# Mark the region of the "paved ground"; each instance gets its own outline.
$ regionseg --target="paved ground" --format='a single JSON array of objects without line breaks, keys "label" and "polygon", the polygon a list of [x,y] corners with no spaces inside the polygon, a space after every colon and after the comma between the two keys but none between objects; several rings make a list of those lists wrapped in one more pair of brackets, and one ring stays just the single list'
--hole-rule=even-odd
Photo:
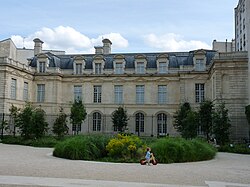
[{"label": "paved ground", "polygon": [[206,187],[250,187],[250,155],[244,155],[224,153],[218,153],[215,159],[209,161],[189,163],[167,164],[159,164],[156,166],[142,166],[139,164],[130,164],[108,163],[81,161],[76,161],[57,158],[51,156],[53,149],[47,148],[38,148],[22,146],[0,144],[0,186],[5,187],[15,187],[19,186],[24,187],[52,186],[69,187],[83,186],[92,187],[96,186],[105,187],[125,186],[146,187],[189,187],[193,186]]}]

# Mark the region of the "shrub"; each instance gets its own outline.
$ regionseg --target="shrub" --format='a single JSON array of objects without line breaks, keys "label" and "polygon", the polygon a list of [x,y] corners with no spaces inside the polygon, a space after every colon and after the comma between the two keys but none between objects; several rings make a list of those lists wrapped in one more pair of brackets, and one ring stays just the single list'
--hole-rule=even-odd
[{"label": "shrub", "polygon": [[245,154],[250,154],[250,149],[249,145],[245,144],[229,144],[227,145],[226,145],[219,147],[219,151],[224,152],[236,153]]},{"label": "shrub", "polygon": [[110,137],[103,135],[91,135],[86,136],[77,136],[69,138],[61,142],[56,145],[54,150],[53,153],[54,156],[64,158],[76,160],[97,160],[107,155],[107,153],[105,150],[105,148],[110,138]]},{"label": "shrub", "polygon": [[151,145],[152,151],[155,155],[158,161],[159,162],[164,163],[185,162],[196,161],[212,159],[215,155],[216,154],[216,150],[210,145],[205,142],[203,142],[200,140],[194,139],[196,140],[186,140],[182,138],[161,138],[155,142]]},{"label": "shrub", "polygon": [[108,154],[110,157],[119,158],[132,158],[139,157],[139,148],[141,148],[143,144],[140,138],[136,136],[132,135],[131,136],[118,134],[116,138],[111,139],[106,147],[107,152],[108,150]]}]

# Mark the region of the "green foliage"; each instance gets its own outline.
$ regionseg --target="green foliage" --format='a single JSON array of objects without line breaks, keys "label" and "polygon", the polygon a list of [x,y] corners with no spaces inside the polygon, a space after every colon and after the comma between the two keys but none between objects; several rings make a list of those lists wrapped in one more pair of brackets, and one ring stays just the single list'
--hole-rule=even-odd
[{"label": "green foliage", "polygon": [[249,133],[248,131],[250,137],[250,105],[249,105],[245,107],[245,113],[249,126]]},{"label": "green foliage", "polygon": [[47,131],[47,127],[48,125],[45,120],[45,113],[41,108],[37,108],[35,109],[28,103],[26,103],[25,107],[17,116],[16,120],[17,128],[18,126],[21,132],[21,136],[25,138],[25,139],[40,138],[44,136]]},{"label": "green foliage", "polygon": [[57,135],[59,139],[61,138],[68,133],[67,119],[66,121],[67,115],[63,112],[63,108],[60,108],[60,112],[58,118],[55,120],[52,131],[53,131],[53,133]]},{"label": "green foliage", "polygon": [[199,119],[200,125],[206,136],[207,140],[209,140],[212,132],[212,128],[213,122],[212,124],[213,118],[214,106],[212,102],[213,101],[207,100],[200,104],[199,115]]},{"label": "green foliage", "polygon": [[13,144],[22,145],[38,147],[53,147],[59,142],[55,138],[50,136],[46,137],[44,137],[36,139],[24,139],[23,137],[19,136],[14,136],[16,137],[10,136],[4,136],[2,143],[9,144]]},{"label": "green foliage", "polygon": [[128,119],[127,112],[124,108],[120,106],[113,114],[112,117],[112,121],[114,125],[115,128],[116,126],[119,132],[124,132],[126,125],[127,127],[127,122],[129,118]]},{"label": "green foliage", "polygon": [[222,103],[216,108],[216,111],[213,116],[213,133],[215,136],[216,140],[219,145],[224,145],[229,142],[229,129],[231,125],[230,126],[230,121],[228,115],[228,111],[225,107],[225,105],[226,104]]},{"label": "green foliage", "polygon": [[19,109],[12,104],[10,110],[9,108],[10,113],[10,117],[12,120],[13,125],[12,123],[13,127],[14,126],[13,134],[15,137],[16,131],[16,127],[15,129],[16,125],[16,122],[18,114],[18,112],[21,110]]},{"label": "green foliage", "polygon": [[246,154],[250,154],[250,145],[244,144],[229,144],[221,146],[219,148],[220,153],[221,152],[228,152],[233,153]]},{"label": "green foliage", "polygon": [[205,142],[201,142],[203,141],[197,139],[191,140],[186,140],[182,138],[161,138],[151,145],[152,151],[158,161],[158,162],[163,163],[186,162],[197,161],[206,160],[214,158],[216,151],[213,147]]},{"label": "green foliage", "polygon": [[140,138],[136,136],[131,136],[119,134],[115,138],[111,139],[106,147],[107,152],[108,150],[108,154],[110,157],[119,158],[128,158],[128,159],[140,156],[138,151],[141,147],[142,149],[143,144]]},{"label": "green foliage", "polygon": [[80,129],[79,128],[79,127],[84,120],[85,120],[86,116],[87,115],[86,110],[81,100],[75,100],[71,108],[71,112],[70,117],[72,125],[76,127],[76,131],[77,135]]},{"label": "green foliage", "polygon": [[53,153],[54,156],[64,158],[76,160],[97,160],[107,156],[107,152],[106,152],[105,148],[110,138],[109,136],[101,135],[91,135],[87,136],[75,136],[67,139],[61,142],[56,145],[54,150]]},{"label": "green foliage", "polygon": [[174,116],[174,126],[177,130],[181,134],[183,138],[194,138],[197,136],[198,120],[198,115],[196,112],[192,111],[189,103],[187,101],[180,106],[180,109],[177,110]]}]

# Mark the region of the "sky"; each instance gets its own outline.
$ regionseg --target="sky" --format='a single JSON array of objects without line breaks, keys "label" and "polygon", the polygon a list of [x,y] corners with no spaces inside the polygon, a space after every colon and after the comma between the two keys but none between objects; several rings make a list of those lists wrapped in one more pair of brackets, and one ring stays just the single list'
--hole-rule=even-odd
[{"label": "sky", "polygon": [[65,50],[67,54],[88,53],[94,53],[94,46],[102,46],[102,38],[109,38],[112,43],[112,53],[133,53],[187,51],[198,49],[212,49],[212,41],[216,39],[218,41],[231,41],[234,37],[234,8],[237,6],[238,0],[1,0],[0,23],[0,41],[10,38],[14,41],[15,45],[20,48],[34,48],[33,39],[38,37],[44,42],[43,49]]}]

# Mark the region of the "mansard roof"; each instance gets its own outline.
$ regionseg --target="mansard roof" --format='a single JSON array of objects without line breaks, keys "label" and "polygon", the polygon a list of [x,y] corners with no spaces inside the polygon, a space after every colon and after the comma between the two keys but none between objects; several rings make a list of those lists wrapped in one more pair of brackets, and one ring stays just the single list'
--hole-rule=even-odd
[{"label": "mansard roof", "polygon": [[[113,63],[117,56],[124,57],[125,63],[125,68],[135,68],[135,60],[146,59],[147,63],[147,68],[157,68],[157,61],[158,57],[164,58],[164,57],[168,59],[169,64],[169,68],[178,68],[182,65],[186,66],[190,65],[190,66],[194,64],[193,59],[194,55],[198,50],[193,51],[185,52],[179,52],[157,53],[126,53],[118,54],[120,53],[108,54],[98,54],[102,58],[105,63],[104,65],[104,69],[113,69]],[[55,55],[48,52],[46,54],[49,60],[49,67],[58,67],[62,69],[73,69],[73,63],[76,56],[81,56],[85,62],[85,69],[91,69],[93,68],[92,64],[97,54],[91,54],[71,55]],[[206,65],[209,65],[217,52],[213,50],[203,50],[206,57]],[[30,66],[36,67],[37,63],[36,64],[38,56],[34,56],[31,60]],[[137,58],[142,57],[144,58]]]}]

